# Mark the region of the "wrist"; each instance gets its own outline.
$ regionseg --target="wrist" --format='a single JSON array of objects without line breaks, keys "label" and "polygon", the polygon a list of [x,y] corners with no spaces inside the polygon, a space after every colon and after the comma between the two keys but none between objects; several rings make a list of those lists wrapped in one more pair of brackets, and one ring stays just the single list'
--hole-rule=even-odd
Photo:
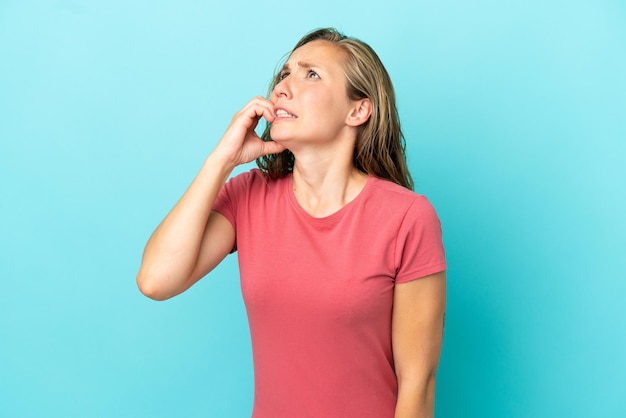
[{"label": "wrist", "polygon": [[231,173],[234,168],[240,164],[236,163],[231,157],[224,153],[221,153],[217,147],[206,159],[204,163],[205,166],[210,167],[214,170],[218,170],[227,176]]}]

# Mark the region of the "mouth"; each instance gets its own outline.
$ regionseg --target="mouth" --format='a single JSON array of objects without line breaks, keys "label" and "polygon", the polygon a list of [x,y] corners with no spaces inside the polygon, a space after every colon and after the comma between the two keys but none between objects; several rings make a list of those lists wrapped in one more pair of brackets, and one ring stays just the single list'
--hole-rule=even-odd
[{"label": "mouth", "polygon": [[276,116],[280,118],[296,118],[298,117],[294,115],[283,109],[276,109],[275,112]]}]

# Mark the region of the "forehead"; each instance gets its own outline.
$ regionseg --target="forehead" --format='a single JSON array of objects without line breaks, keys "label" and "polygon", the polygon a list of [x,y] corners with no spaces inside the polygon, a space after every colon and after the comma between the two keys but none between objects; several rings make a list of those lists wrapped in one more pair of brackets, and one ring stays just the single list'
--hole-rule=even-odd
[{"label": "forehead", "polygon": [[346,59],[346,55],[342,48],[329,41],[323,40],[315,40],[304,45],[293,51],[286,63],[285,66],[290,67],[305,64],[309,66],[314,66],[323,67],[329,69],[342,69]]}]

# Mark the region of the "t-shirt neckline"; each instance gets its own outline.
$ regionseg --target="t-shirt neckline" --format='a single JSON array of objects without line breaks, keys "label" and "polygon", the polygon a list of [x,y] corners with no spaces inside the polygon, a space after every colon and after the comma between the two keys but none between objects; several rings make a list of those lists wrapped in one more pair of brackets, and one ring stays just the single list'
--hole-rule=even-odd
[{"label": "t-shirt neckline", "polygon": [[320,225],[327,225],[335,223],[345,216],[351,209],[353,207],[357,205],[359,201],[363,199],[369,192],[371,185],[375,178],[373,175],[369,174],[365,185],[355,198],[332,214],[322,217],[315,217],[305,210],[300,204],[295,196],[293,189],[293,173],[290,173],[288,179],[284,184],[287,189],[286,193],[289,201],[294,210],[307,221],[313,224]]}]

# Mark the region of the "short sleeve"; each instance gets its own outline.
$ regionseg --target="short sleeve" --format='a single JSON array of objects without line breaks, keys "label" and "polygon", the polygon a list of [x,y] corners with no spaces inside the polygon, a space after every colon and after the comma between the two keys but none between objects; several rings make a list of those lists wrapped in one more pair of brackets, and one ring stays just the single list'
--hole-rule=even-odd
[{"label": "short sleeve", "polygon": [[396,244],[395,259],[397,270],[395,282],[400,283],[407,282],[446,270],[445,250],[443,245],[441,224],[434,208],[428,200],[423,195],[417,195],[414,202],[407,211],[399,231]]}]

